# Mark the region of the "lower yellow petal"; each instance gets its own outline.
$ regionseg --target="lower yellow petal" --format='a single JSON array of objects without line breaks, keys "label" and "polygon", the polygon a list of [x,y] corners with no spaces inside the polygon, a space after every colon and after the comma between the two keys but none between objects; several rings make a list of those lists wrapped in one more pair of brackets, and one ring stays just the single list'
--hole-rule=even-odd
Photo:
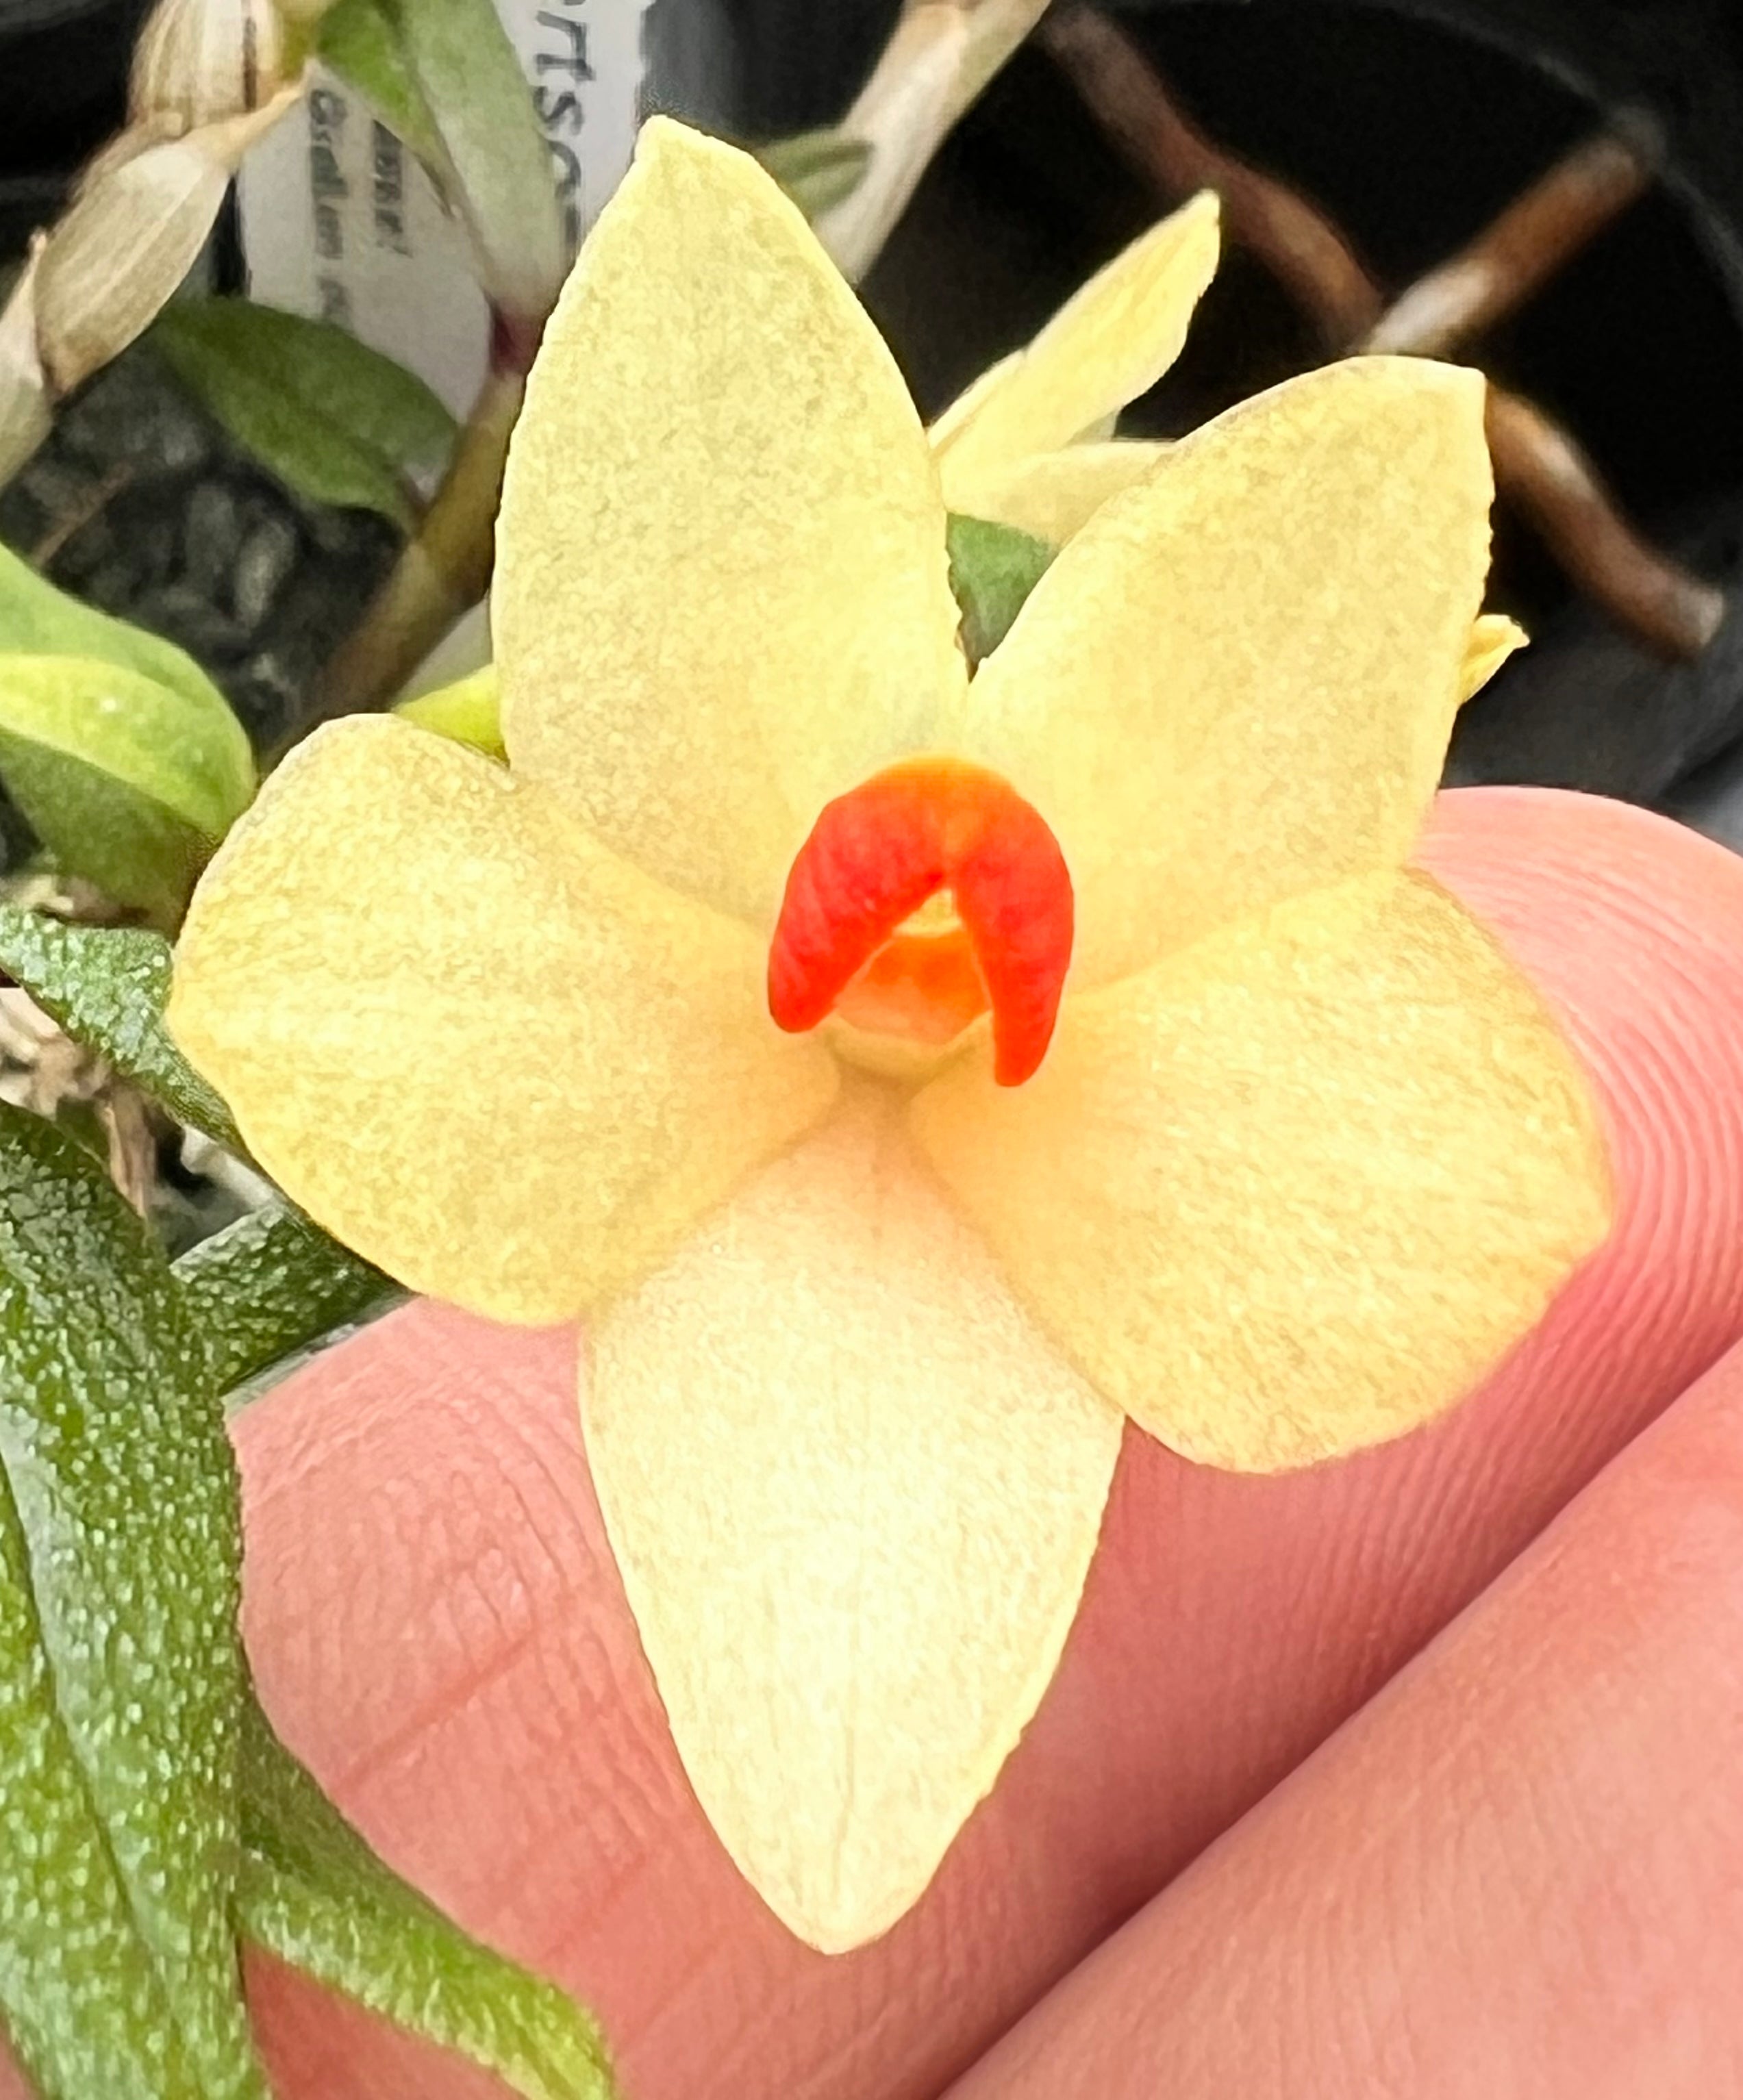
[{"label": "lower yellow petal", "polygon": [[589,1457],[620,1568],[690,1778],[716,1832],[742,1871],[794,1934],[827,1952],[849,1948],[888,1929],[920,1895],[960,1826],[989,1789],[1051,1679],[1091,1560],[1121,1436],[1120,1418],[1063,1363],[1013,1300],[994,1261],[918,1170],[894,1098],[866,1081],[825,1128],[752,1182],[664,1268],[603,1317],[582,1408]]},{"label": "lower yellow petal", "polygon": [[1047,1064],[1025,1088],[999,1090],[981,1065],[955,1067],[916,1101],[922,1147],[1000,1254],[1022,1295],[1080,1367],[1153,1435],[1194,1460],[1242,1471],[1298,1467],[1400,1435],[1458,1401],[1535,1322],[1573,1268],[1607,1233],[1611,1210],[1608,1169],[1587,1083],[1538,995],[1484,930],[1423,877],[1372,877],[1300,900],[1066,1007]]},{"label": "lower yellow petal", "polygon": [[966,486],[958,508],[969,514],[1019,529],[1057,547],[1072,537],[1107,501],[1131,487],[1151,470],[1168,448],[1159,442],[1116,440],[1077,444],[1024,459]]},{"label": "lower yellow petal", "polygon": [[823,1113],[836,1087],[832,1060],[815,1043],[780,1036],[766,1014],[761,945],[743,927],[663,889],[580,832],[554,797],[469,749],[391,717],[351,717],[320,731],[291,755],[232,832],[196,890],[179,948],[168,1022],[183,1049],[226,1098],[260,1164],[325,1227],[410,1286],[495,1317],[538,1323],[566,1318],[663,1256],[695,1215]]},{"label": "lower yellow petal", "polygon": [[951,510],[976,514],[973,492],[989,478],[1031,455],[1068,445],[1153,386],[1179,355],[1198,299],[1215,273],[1219,254],[1218,199],[1205,191],[1132,242],[1078,291],[1024,350],[994,368],[940,417],[930,433],[947,503]]}]

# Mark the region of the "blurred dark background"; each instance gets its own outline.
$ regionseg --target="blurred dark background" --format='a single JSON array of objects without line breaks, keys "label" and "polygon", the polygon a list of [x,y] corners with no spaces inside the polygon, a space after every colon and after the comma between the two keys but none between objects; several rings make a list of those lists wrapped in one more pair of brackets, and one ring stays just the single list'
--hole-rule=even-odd
[{"label": "blurred dark background", "polygon": [[[1334,214],[1376,277],[1394,291],[1460,246],[1568,147],[1609,118],[1644,125],[1656,143],[1658,183],[1474,352],[1493,373],[1548,407],[1586,445],[1635,520],[1700,571],[1732,586],[1743,576],[1743,9],[1732,0],[1155,0],[1118,11],[1201,126],[1220,143],[1288,180]],[[1020,52],[942,151],[863,290],[929,410],[1026,334],[1095,266],[1157,214],[1156,199],[1127,171],[1056,66],[1034,46]],[[1670,666],[1626,639],[1576,598],[1532,535],[1503,508],[1498,518],[1497,597],[1526,619],[1538,641],[1466,714],[1454,777],[1555,779],[1666,804],[1723,833],[1742,803],[1743,738],[1743,620],[1734,615],[1697,664]],[[657,0],[649,22],[651,98],[744,138],[774,137],[837,117],[873,61],[898,10],[894,0]],[[0,0],[0,255],[17,249],[78,161],[116,126],[139,0]],[[1260,265],[1232,253],[1178,369],[1131,420],[1148,432],[1176,431],[1322,355],[1303,317]]]}]

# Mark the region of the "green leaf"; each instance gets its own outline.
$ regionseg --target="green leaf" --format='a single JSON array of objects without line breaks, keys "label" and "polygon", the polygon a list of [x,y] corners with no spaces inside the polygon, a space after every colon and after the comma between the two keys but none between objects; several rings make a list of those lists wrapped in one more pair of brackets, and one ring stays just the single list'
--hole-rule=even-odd
[{"label": "green leaf", "polygon": [[468,744],[500,761],[506,758],[501,727],[499,677],[493,664],[450,685],[399,702],[393,711],[417,726],[454,741]]},{"label": "green leaf", "polygon": [[169,995],[173,956],[168,941],[144,929],[110,929],[72,926],[11,905],[0,904],[0,969],[20,985],[70,1038],[102,1055],[116,1070],[159,1101],[183,1121],[240,1154],[243,1144],[223,1102],[178,1051],[162,1025],[162,1010]]},{"label": "green leaf", "polygon": [[281,1745],[254,1700],[243,1714],[243,1856],[238,1910],[242,1929],[263,1948],[385,2018],[492,2071],[525,2100],[610,2100],[616,2091],[602,2041],[592,2019],[559,1990],[471,1939],[382,1863],[332,1806],[307,1771]]},{"label": "green leaf", "polygon": [[200,698],[106,659],[64,655],[0,655],[0,775],[27,820],[62,867],[94,882],[117,901],[173,922],[205,860],[252,796],[256,779],[246,734],[216,690]]},{"label": "green leaf", "polygon": [[962,639],[971,664],[977,664],[1004,638],[1030,591],[1052,562],[1057,549],[1048,543],[1012,527],[954,513],[948,518],[947,536],[951,585],[962,613]]},{"label": "green leaf", "polygon": [[51,584],[5,546],[0,544],[0,652],[29,656],[64,656],[99,660],[138,673],[184,695],[198,709],[228,708],[215,685],[191,658],[170,642],[86,605]]},{"label": "green leaf", "polygon": [[439,464],[452,445],[456,424],[437,396],[417,377],[332,324],[282,312],[239,298],[174,302],[160,316],[148,338],[186,387],[245,449],[287,485],[315,502],[375,510],[408,531],[417,518],[406,477],[418,467]]},{"label": "green leaf", "polygon": [[827,126],[762,144],[754,149],[756,157],[809,219],[814,219],[847,198],[857,188],[870,162],[872,150],[869,143]]},{"label": "green leaf", "polygon": [[7,1496],[0,1518],[0,2002],[27,2068],[45,2093],[82,2100],[267,2100],[240,1992],[231,1913],[238,1848],[237,1732],[244,1675],[236,1626],[240,1546],[236,1476],[223,1421],[179,1289],[145,1231],[95,1165],[50,1124],[0,1107],[0,1460]]},{"label": "green leaf", "polygon": [[319,56],[339,78],[362,95],[385,122],[439,179],[448,174],[440,138],[413,73],[387,0],[338,0],[320,18],[316,42]]},{"label": "green leaf", "polygon": [[[407,70],[427,110],[441,150],[436,172],[471,234],[481,283],[492,304],[517,319],[539,322],[549,313],[567,271],[567,258],[549,147],[518,56],[491,0],[386,0],[384,12],[396,30]],[[578,11],[562,11],[562,25],[578,40],[586,30]]]},{"label": "green leaf", "polygon": [[218,1390],[227,1394],[273,1365],[403,1295],[393,1281],[346,1250],[292,1207],[275,1202],[239,1220],[194,1246],[173,1265],[203,1335]]}]

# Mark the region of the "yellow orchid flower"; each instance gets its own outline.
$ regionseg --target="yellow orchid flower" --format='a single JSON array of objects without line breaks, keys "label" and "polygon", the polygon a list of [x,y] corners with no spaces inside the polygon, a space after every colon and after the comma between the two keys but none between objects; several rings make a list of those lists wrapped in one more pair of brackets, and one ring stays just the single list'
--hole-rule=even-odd
[{"label": "yellow orchid flower", "polygon": [[660,121],[585,245],[533,371],[506,478],[494,607],[507,768],[395,718],[351,718],[320,730],[273,777],[204,876],[182,938],[169,1020],[268,1170],[324,1224],[413,1287],[509,1321],[588,1321],[580,1401],[589,1460],[628,1595],[695,1793],[739,1868],[794,1933],[830,1952],[876,1935],[915,1902],[1037,1707],[1078,1607],[1126,1421],[1197,1461],[1260,1471],[1321,1460],[1410,1430],[1456,1403],[1527,1330],[1608,1226],[1608,1177],[1586,1080],[1533,989],[1453,899],[1404,865],[1434,791],[1487,569],[1490,486],[1477,374],[1421,361],[1361,358],[1289,382],[1180,441],[1070,540],[971,682],[947,580],[941,472],[886,348],[795,210],[748,157]]}]

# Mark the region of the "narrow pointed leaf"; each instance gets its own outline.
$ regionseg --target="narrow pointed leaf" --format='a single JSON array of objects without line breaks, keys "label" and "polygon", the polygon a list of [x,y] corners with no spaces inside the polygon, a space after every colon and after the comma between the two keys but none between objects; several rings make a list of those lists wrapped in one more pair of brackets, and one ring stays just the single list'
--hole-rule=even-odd
[{"label": "narrow pointed leaf", "polygon": [[[450,199],[471,233],[481,283],[493,304],[514,315],[537,321],[548,313],[566,273],[567,258],[548,146],[518,56],[491,0],[396,0],[395,15],[406,67],[430,118],[449,175]],[[567,11],[561,19],[564,29],[579,41],[586,33],[577,11]],[[577,41],[576,64],[584,64],[585,44]]]},{"label": "narrow pointed leaf", "polygon": [[240,1220],[196,1246],[174,1265],[196,1322],[204,1337],[216,1388],[227,1394],[281,1361],[309,1348],[402,1295],[392,1281],[346,1250],[287,1204],[274,1203]]},{"label": "narrow pointed leaf", "polygon": [[[236,1727],[243,1676],[236,1628],[240,1546],[236,1477],[222,1420],[181,1292],[145,1229],[84,1153],[47,1123],[0,1108],[0,1456],[22,1541],[40,1638],[41,1683],[83,1785],[88,1822],[112,1864],[167,2014],[158,2034],[128,2028],[112,2086],[96,2080],[123,2037],[112,1993],[138,1970],[138,1957],[96,1991],[102,2058],[77,2056],[84,2010],[78,1992],[66,1999],[67,2038],[48,2090],[91,2099],[126,2087],[135,2055],[158,2066],[156,2100],[265,2100],[266,2087],[252,2051],[229,1915],[238,1842]],[[29,1898],[38,1877],[55,1873],[55,1852],[11,1845],[0,1863],[15,1930],[32,1932]],[[38,1776],[27,1768],[3,1774],[5,1802]]]},{"label": "narrow pointed leaf", "polygon": [[320,17],[316,43],[319,56],[333,72],[364,98],[384,121],[439,179],[450,171],[430,112],[409,66],[390,0],[338,0]]},{"label": "narrow pointed leaf", "polygon": [[252,796],[255,779],[247,736],[221,696],[198,699],[108,660],[75,655],[0,655],[0,776],[33,829],[64,867],[95,883],[114,899],[173,923],[205,861]]},{"label": "narrow pointed leaf", "polygon": [[72,2100],[158,2100],[165,2093],[190,2091],[191,2073],[161,1980],[143,1944],[62,1720],[35,1611],[28,1551],[11,1494],[0,1476],[0,2013],[24,2069],[38,2089]]},{"label": "narrow pointed leaf", "polygon": [[243,1718],[243,1858],[239,1893],[239,1920],[247,1935],[267,1951],[398,2025],[492,2071],[524,2100],[611,2100],[616,2091],[602,2041],[591,2018],[562,1992],[470,1939],[381,1861],[327,1799],[311,1776],[277,1740],[263,1712],[250,1697]]},{"label": "narrow pointed leaf", "polygon": [[951,587],[962,612],[962,642],[971,664],[977,664],[1002,642],[1029,594],[1052,562],[1057,549],[1048,543],[1009,526],[954,513],[948,519],[947,537]]},{"label": "narrow pointed leaf", "polygon": [[75,1041],[100,1053],[116,1069],[189,1124],[236,1152],[242,1151],[242,1141],[223,1101],[180,1054],[161,1024],[173,964],[169,942],[147,930],[73,926],[13,906],[0,904],[0,967]]},{"label": "narrow pointed leaf", "polygon": [[184,386],[262,464],[293,489],[316,502],[373,510],[405,528],[415,520],[408,475],[443,459],[456,435],[453,418],[421,380],[336,326],[235,298],[180,302],[168,308],[153,329],[151,341]]}]

